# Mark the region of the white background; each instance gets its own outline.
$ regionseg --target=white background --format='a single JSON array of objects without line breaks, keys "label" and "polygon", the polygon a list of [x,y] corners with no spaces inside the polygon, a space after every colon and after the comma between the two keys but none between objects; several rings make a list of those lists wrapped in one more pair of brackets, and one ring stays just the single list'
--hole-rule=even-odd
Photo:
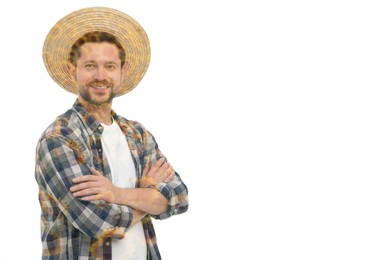
[{"label": "white background", "polygon": [[40,241],[38,192],[34,177],[35,145],[44,128],[72,105],[76,97],[57,86],[47,74],[41,58],[42,45],[48,31],[63,16],[77,9],[92,6],[109,6],[128,13],[144,27],[150,38],[152,53],[150,69],[136,89],[127,95],[114,99],[114,108],[118,114],[143,123],[155,136],[163,152],[181,175],[189,189],[190,207],[187,213],[162,221],[155,221],[158,241],[163,258],[167,260],[198,259],[355,259],[390,259],[389,162],[390,151],[389,96],[390,46],[390,10],[385,1],[350,1],[344,0],[312,1],[290,1],[208,0],[186,1],[173,0],[157,1],[26,1],[15,0],[3,5],[0,12],[1,40],[1,159],[1,192],[2,256],[11,255],[7,259],[40,259],[41,247]]}]

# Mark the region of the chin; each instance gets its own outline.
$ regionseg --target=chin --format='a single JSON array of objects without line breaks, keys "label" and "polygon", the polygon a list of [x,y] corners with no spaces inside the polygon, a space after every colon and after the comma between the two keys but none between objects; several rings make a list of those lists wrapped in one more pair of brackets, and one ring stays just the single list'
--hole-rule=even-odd
[{"label": "chin", "polygon": [[107,97],[95,97],[88,95],[86,96],[81,96],[85,101],[91,105],[95,106],[99,106],[104,105],[111,104],[114,97],[115,96],[111,95]]},{"label": "chin", "polygon": [[93,99],[89,101],[91,104],[96,105],[100,105],[111,104],[113,99],[114,98],[107,98],[105,99]]}]

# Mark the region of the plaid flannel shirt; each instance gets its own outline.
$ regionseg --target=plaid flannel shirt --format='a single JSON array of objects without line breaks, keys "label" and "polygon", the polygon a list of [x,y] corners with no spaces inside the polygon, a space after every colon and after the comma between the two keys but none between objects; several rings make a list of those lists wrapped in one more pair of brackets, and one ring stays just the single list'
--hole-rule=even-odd
[{"label": "plaid flannel shirt", "polygon": [[[109,204],[104,201],[84,201],[74,197],[70,191],[73,177],[91,174],[90,168],[93,167],[111,179],[109,164],[103,150],[101,138],[103,130],[103,126],[81,106],[77,99],[72,108],[58,118],[45,130],[38,143],[36,153],[35,177],[39,187],[39,199],[41,207],[41,225],[42,259],[111,259],[111,239],[123,237],[126,228],[130,226],[132,219],[132,208],[121,205]],[[126,137],[135,166],[137,177],[140,178],[144,167],[147,166],[151,167],[157,160],[163,157],[153,136],[138,122],[130,121],[116,114],[112,110],[112,115]],[[188,209],[187,188],[177,173],[173,181],[166,183],[160,183],[155,188],[159,190],[169,202],[168,211],[156,216],[146,215],[142,221],[147,247],[147,259],[161,259],[151,218],[164,219],[176,214],[184,213]]]}]

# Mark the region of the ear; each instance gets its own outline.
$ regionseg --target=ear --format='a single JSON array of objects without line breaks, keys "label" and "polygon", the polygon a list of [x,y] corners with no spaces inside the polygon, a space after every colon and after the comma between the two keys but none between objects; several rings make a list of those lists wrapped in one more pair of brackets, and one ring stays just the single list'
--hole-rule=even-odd
[{"label": "ear", "polygon": [[121,69],[121,81],[122,83],[125,78],[126,73],[127,75],[127,71],[129,68],[128,63],[126,61]]},{"label": "ear", "polygon": [[67,62],[67,69],[68,73],[72,80],[76,81],[76,69],[74,65],[70,62]]}]

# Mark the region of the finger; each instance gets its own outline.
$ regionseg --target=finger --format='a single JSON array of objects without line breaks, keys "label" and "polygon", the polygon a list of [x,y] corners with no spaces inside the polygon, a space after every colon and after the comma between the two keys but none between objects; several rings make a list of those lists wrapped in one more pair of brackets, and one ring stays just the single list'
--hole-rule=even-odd
[{"label": "finger", "polygon": [[100,195],[98,194],[99,195],[94,195],[82,197],[81,200],[87,201],[91,201],[100,200]]},{"label": "finger", "polygon": [[76,185],[72,186],[70,189],[71,193],[72,192],[83,190],[90,188],[98,187],[103,186],[97,181],[88,181],[84,182],[81,182]]},{"label": "finger", "polygon": [[149,169],[148,165],[145,165],[142,175],[145,176],[146,176],[149,170]]},{"label": "finger", "polygon": [[163,165],[165,160],[164,158],[160,158],[151,168],[148,173],[149,174],[153,174]]},{"label": "finger", "polygon": [[158,176],[164,176],[164,173],[169,170],[170,166],[171,167],[169,163],[167,162],[165,163],[159,168],[155,174]]},{"label": "finger", "polygon": [[167,176],[169,177],[167,177],[165,182],[169,182],[173,180],[174,179],[176,175],[175,176],[175,172],[173,169],[172,172]]},{"label": "finger", "polygon": [[73,196],[78,197],[90,196],[99,194],[101,191],[101,189],[97,188],[88,188],[90,189],[85,189],[77,191],[78,192],[73,192]]},{"label": "finger", "polygon": [[90,168],[92,173],[93,174],[97,176],[103,176],[103,174],[98,171],[94,168],[92,168],[94,167]]},{"label": "finger", "polygon": [[71,180],[75,183],[87,182],[92,181],[96,181],[98,180],[97,176],[93,175],[83,175],[85,176],[76,177]]},{"label": "finger", "polygon": [[165,177],[170,174],[173,170],[171,165],[168,163],[165,164],[167,165],[164,165],[160,168],[159,172],[161,177]]},{"label": "finger", "polygon": [[71,192],[76,192],[80,190],[82,190],[81,185],[74,185],[76,186],[72,186],[70,189]]},{"label": "finger", "polygon": [[166,171],[163,181],[164,182],[169,182],[173,180],[175,176],[175,172],[172,167],[171,169],[170,167],[169,171]]}]

